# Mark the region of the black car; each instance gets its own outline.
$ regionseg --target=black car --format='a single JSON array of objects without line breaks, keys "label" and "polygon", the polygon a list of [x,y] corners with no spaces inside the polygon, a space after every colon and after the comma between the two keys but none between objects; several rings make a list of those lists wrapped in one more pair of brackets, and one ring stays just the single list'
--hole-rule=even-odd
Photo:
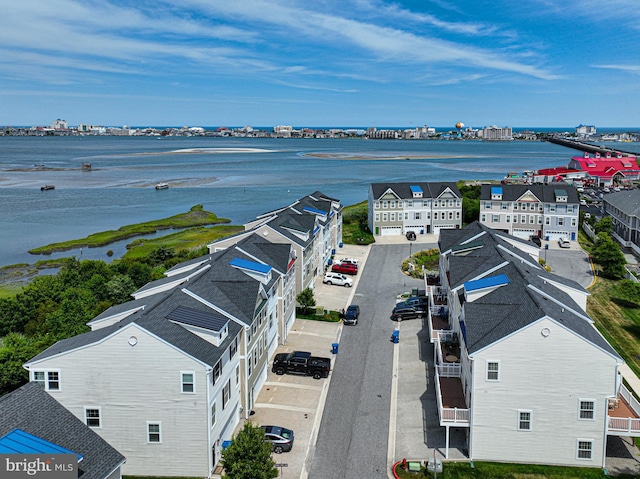
[{"label": "black car", "polygon": [[528,239],[539,247],[542,245],[540,237],[539,237],[536,235],[533,235]]},{"label": "black car", "polygon": [[425,313],[425,308],[418,306],[396,306],[393,311],[390,319],[394,321],[400,321],[408,319],[412,319],[421,318]]},{"label": "black car", "polygon": [[350,305],[347,309],[342,322],[346,325],[357,325],[360,311],[358,305]]},{"label": "black car", "polygon": [[291,451],[294,441],[294,433],[292,430],[278,426],[260,426],[265,432],[265,440],[272,444],[273,452],[278,454]]},{"label": "black car", "polygon": [[406,234],[406,238],[411,241],[415,241],[416,239],[416,233],[413,231],[408,231]]}]

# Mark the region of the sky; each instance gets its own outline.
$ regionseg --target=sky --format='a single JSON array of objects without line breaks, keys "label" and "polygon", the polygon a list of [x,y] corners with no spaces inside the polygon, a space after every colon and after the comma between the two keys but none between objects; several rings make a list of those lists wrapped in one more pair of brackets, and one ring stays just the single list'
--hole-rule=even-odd
[{"label": "sky", "polygon": [[316,0],[312,1],[260,0],[23,0],[3,3],[0,18],[0,126],[50,125],[55,119],[64,119],[72,126],[83,124],[111,126],[268,126],[415,127],[420,126],[453,127],[458,121],[475,128],[491,125],[518,127],[573,127],[583,124],[599,127],[640,127],[640,9],[637,0]]}]

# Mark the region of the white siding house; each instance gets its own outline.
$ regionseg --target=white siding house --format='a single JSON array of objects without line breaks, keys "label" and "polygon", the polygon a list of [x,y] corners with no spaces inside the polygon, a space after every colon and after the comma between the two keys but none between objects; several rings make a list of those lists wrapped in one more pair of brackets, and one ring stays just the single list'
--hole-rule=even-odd
[{"label": "white siding house", "polygon": [[624,387],[619,370],[622,360],[595,327],[585,311],[588,292],[575,282],[549,273],[532,256],[530,243],[475,222],[461,230],[442,230],[440,237],[440,285],[426,285],[433,305],[428,312],[430,336],[435,344],[436,393],[439,409],[440,425],[446,428],[446,452],[448,456],[449,429],[453,427],[465,429],[470,460],[550,464],[605,468],[607,435],[633,436],[640,434],[640,405]]}]

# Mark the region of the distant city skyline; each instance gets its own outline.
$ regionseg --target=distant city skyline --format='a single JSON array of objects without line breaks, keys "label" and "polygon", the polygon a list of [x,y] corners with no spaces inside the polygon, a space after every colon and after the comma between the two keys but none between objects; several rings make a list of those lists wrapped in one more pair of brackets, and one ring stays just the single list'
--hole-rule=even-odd
[{"label": "distant city skyline", "polygon": [[0,24],[0,125],[49,125],[56,117],[77,124],[151,126],[165,125],[214,126],[272,125],[362,127],[415,127],[426,125],[441,128],[461,122],[475,128],[492,125],[513,127],[570,128],[583,124],[604,128],[640,127],[640,55],[637,48],[640,14],[636,0],[520,0],[470,1],[444,2],[440,0],[326,0],[321,2],[241,0],[224,2],[202,0],[125,2],[121,0],[26,0],[4,4]]}]

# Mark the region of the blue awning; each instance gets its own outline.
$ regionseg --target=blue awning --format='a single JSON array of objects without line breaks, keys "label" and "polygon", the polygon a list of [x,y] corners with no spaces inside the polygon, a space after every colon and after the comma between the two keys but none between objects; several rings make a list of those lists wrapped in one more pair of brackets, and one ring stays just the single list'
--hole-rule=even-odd
[{"label": "blue awning", "polygon": [[232,259],[232,260],[229,264],[238,268],[258,272],[264,274],[266,274],[270,272],[272,268],[271,266],[256,262],[236,257]]},{"label": "blue awning", "polygon": [[466,291],[471,291],[493,287],[508,284],[509,280],[505,274],[502,274],[491,277],[488,277],[477,280],[469,281],[464,283],[464,287]]},{"label": "blue awning", "polygon": [[0,453],[7,454],[72,454],[77,455],[79,463],[83,458],[82,454],[77,453],[65,448],[16,428],[11,431],[0,439]]}]

